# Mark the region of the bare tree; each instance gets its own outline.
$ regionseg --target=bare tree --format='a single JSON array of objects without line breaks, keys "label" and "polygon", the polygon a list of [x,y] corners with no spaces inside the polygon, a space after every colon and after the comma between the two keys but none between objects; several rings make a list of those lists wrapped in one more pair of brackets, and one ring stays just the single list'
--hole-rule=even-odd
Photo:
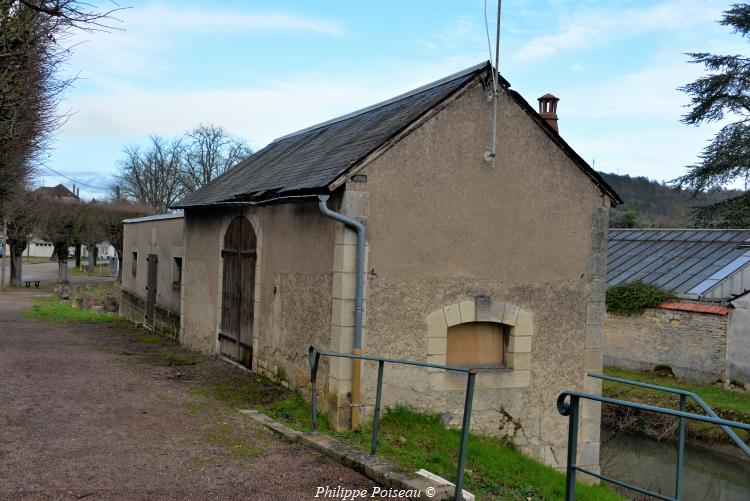
[{"label": "bare tree", "polygon": [[222,127],[210,124],[203,124],[185,133],[185,153],[182,168],[182,179],[186,192],[192,192],[204,186],[233,166],[250,156],[253,151],[243,139],[233,136]]},{"label": "bare tree", "polygon": [[181,166],[184,150],[181,141],[177,139],[169,140],[151,135],[148,147],[144,149],[137,147],[127,147],[124,151],[125,157],[120,163],[113,192],[137,203],[146,205],[158,211],[165,211],[182,197],[185,192],[181,179]]},{"label": "bare tree", "polygon": [[58,262],[57,292],[60,297],[67,298],[69,293],[68,269],[67,268],[69,247],[76,241],[82,240],[81,235],[83,231],[82,205],[77,203],[68,203],[52,199],[45,199],[40,201],[42,213],[39,226],[39,236],[53,244],[54,252]]},{"label": "bare tree", "polygon": [[[116,198],[103,206],[106,212],[106,221],[105,228],[106,240],[115,248],[120,264],[123,260],[123,239],[124,235],[123,220],[152,214],[153,210],[148,207],[136,204],[120,198]],[[120,266],[118,270],[118,280],[122,280],[122,267]]]},{"label": "bare tree", "polygon": [[69,35],[76,30],[94,30],[106,28],[105,23],[116,9],[99,13],[87,3],[77,0],[0,0],[0,216],[5,209],[6,202],[28,185],[33,166],[39,163],[55,130],[63,123],[66,117],[58,110],[63,91],[72,83],[72,79],[61,77],[58,69],[66,61],[70,51],[68,44]]}]

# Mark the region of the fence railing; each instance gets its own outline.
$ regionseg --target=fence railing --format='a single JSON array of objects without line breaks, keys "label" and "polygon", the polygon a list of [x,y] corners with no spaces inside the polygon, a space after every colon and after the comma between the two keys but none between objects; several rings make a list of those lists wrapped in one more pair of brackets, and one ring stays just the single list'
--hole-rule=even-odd
[{"label": "fence railing", "polygon": [[[720,417],[715,412],[700,396],[693,392],[678,389],[610,376],[600,373],[588,373],[590,377],[649,389],[679,395],[679,404],[681,412],[686,410],[686,398],[692,398],[700,408],[710,416],[716,418]],[[727,426],[720,426],[722,429],[746,455],[750,458],[750,448],[732,429]],[[680,455],[684,450],[684,442],[685,436],[684,419],[680,419],[680,424],[679,433]]]},{"label": "fence railing", "polygon": [[[735,428],[750,431],[750,424],[742,423],[724,419],[714,416],[706,416],[685,412],[684,407],[684,397],[689,395],[682,395],[681,402],[681,411],[616,399],[588,393],[573,391],[566,391],[559,395],[557,402],[558,411],[564,416],[569,416],[569,423],[566,480],[566,501],[575,501],[576,472],[581,472],[633,491],[667,501],[680,501],[682,494],[682,483],[684,464],[684,434],[685,418],[717,425],[723,428]],[[680,430],[681,440],[678,450],[678,456],[676,476],[677,481],[674,497],[667,496],[638,487],[616,479],[611,478],[576,465],[578,427],[580,399],[584,399],[666,415],[674,416],[680,418]],[[625,382],[630,380],[621,380]]]},{"label": "fence railing", "polygon": [[378,362],[378,371],[370,454],[374,456],[376,452],[378,437],[382,396],[384,365],[388,363],[438,369],[462,373],[466,373],[468,377],[465,394],[463,420],[454,495],[454,500],[458,501],[463,499],[463,483],[472,407],[476,373],[473,368],[447,365],[443,365],[417,361],[365,355],[357,355],[345,353],[320,351],[314,344],[309,346],[308,358],[311,370],[311,407],[312,431],[317,433],[317,374],[319,362],[321,356]]}]

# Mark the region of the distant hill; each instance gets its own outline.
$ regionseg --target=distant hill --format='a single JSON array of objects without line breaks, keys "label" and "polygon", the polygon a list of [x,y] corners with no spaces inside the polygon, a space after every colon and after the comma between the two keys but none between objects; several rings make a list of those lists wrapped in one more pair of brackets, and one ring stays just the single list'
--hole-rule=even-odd
[{"label": "distant hill", "polygon": [[708,205],[738,196],[744,192],[737,190],[724,190],[712,193],[702,194],[692,197],[690,192],[682,191],[675,191],[671,186],[643,177],[635,177],[599,172],[608,184],[618,193],[625,203],[610,211],[610,226],[622,228],[633,227],[655,227],[659,228],[682,227],[687,227],[691,225],[690,217],[691,207]]}]

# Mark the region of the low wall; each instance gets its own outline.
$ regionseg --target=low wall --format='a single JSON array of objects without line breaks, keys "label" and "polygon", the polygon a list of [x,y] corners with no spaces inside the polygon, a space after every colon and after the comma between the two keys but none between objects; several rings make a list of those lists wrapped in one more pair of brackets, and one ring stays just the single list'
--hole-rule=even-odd
[{"label": "low wall", "polygon": [[[160,334],[175,340],[179,340],[180,322],[180,318],[179,314],[173,312],[157,304],[155,307],[155,320],[154,331]],[[137,323],[143,323],[145,314],[146,300],[124,289],[123,288],[120,304],[120,316]]]},{"label": "low wall", "polygon": [[643,314],[626,316],[607,313],[604,325],[604,364],[628,369],[647,370],[653,369],[657,365],[670,365],[676,377],[693,379],[704,382],[712,382],[726,377],[727,329],[729,316],[725,315],[672,310],[660,308],[648,308]]}]

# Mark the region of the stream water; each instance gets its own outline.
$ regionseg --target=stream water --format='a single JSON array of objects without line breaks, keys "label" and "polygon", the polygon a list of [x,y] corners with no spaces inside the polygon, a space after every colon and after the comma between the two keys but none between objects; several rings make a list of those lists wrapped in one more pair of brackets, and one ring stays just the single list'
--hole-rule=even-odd
[{"label": "stream water", "polygon": [[[674,496],[676,464],[676,444],[660,442],[648,438],[629,435],[617,435],[602,445],[601,456],[603,474],[616,479],[669,496]],[[750,501],[750,460],[743,460],[701,448],[687,446],[684,475],[684,501]]]}]

